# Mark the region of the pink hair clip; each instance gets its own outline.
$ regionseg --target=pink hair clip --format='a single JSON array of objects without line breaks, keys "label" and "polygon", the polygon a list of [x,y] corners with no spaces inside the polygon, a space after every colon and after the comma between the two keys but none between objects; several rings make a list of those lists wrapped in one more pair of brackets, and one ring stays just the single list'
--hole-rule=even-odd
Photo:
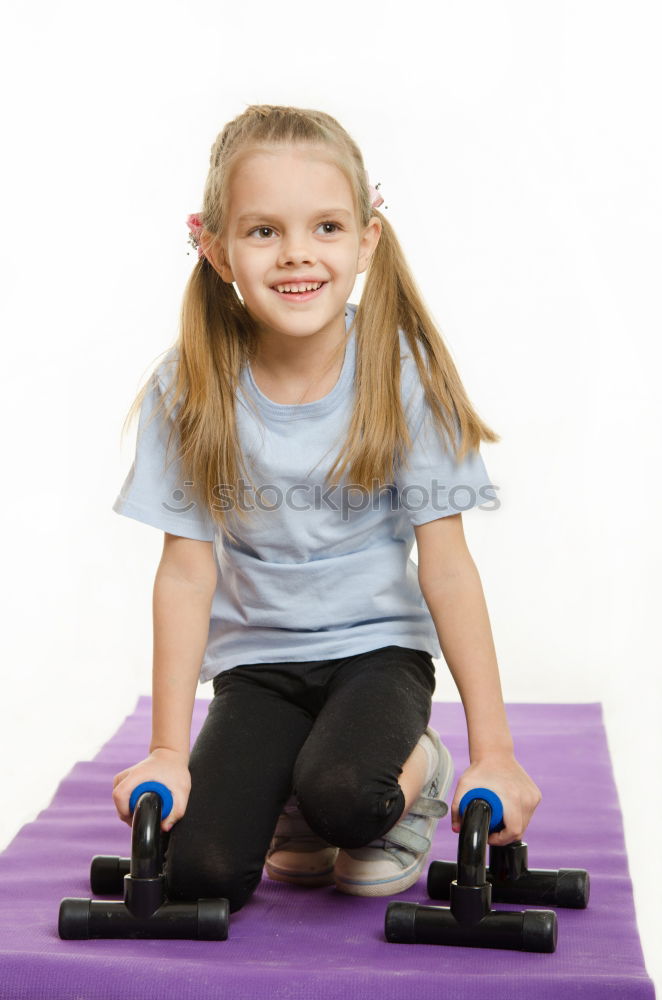
[{"label": "pink hair clip", "polygon": [[197,248],[199,260],[204,256],[204,252],[200,242],[200,235],[204,227],[200,220],[199,214],[195,213],[189,215],[186,220],[190,231],[188,241],[195,248]]},{"label": "pink hair clip", "polygon": [[368,172],[366,169],[366,177],[368,182],[368,186],[371,199],[371,205],[373,208],[377,208],[385,202],[378,190],[381,184],[381,181],[375,186],[371,185],[369,179]]}]

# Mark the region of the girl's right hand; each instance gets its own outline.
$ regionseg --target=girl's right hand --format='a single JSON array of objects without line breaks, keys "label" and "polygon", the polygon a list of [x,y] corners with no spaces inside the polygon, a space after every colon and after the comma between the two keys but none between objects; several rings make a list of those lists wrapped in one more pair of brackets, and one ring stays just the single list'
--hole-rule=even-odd
[{"label": "girl's right hand", "polygon": [[141,762],[116,774],[113,779],[113,800],[121,820],[132,825],[132,815],[129,809],[129,800],[134,789],[144,781],[159,781],[171,791],[173,798],[173,807],[169,815],[162,821],[161,828],[166,833],[184,815],[190,794],[191,782],[187,756],[165,748],[158,748],[153,751]]}]

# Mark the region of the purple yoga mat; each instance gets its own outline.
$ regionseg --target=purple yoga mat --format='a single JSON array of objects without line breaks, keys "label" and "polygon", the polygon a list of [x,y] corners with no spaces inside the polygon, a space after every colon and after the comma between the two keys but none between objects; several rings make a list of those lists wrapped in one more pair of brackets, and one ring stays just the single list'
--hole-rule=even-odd
[{"label": "purple yoga mat", "polygon": [[[418,883],[402,894],[378,899],[350,897],[331,887],[309,889],[264,879],[244,908],[231,916],[227,942],[136,940],[62,941],[57,932],[58,905],[64,896],[90,897],[89,868],[93,854],[130,854],[130,829],[117,818],[111,798],[112,775],[145,756],[150,736],[151,698],[140,697],[135,710],[92,762],[79,762],[61,783],[51,805],[22,829],[0,858],[0,997],[4,1000],[119,1000],[125,998],[181,1000],[286,998],[290,1000],[443,1000],[481,1000],[494,997],[507,1000],[654,999],[654,986],[646,973],[636,923],[619,807],[599,704],[511,704],[506,707],[519,761],[540,787],[544,796],[525,834],[531,869],[586,868],[591,876],[591,897],[587,910],[558,910],[558,942],[555,954],[543,954],[419,944],[391,944],[384,939],[384,915],[390,898],[444,906],[426,896],[427,865]],[[461,704],[433,703],[432,723],[454,756],[457,777],[468,764],[465,722]],[[457,841],[448,816],[440,820],[429,860],[456,860]],[[200,729],[208,704],[201,699],[194,708],[194,734]],[[524,905],[493,904],[493,910],[524,909]]]}]

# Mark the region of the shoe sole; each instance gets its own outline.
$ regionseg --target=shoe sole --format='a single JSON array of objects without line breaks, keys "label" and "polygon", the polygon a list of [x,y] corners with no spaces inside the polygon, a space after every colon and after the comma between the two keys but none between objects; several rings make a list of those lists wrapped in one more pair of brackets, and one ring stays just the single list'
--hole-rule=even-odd
[{"label": "shoe sole", "polygon": [[400,893],[415,884],[418,880],[428,856],[429,852],[418,859],[416,864],[408,869],[404,869],[401,875],[379,880],[349,880],[334,873],[334,881],[336,888],[346,894],[369,897],[383,896]]},{"label": "shoe sole", "polygon": [[332,866],[323,871],[314,873],[298,873],[294,871],[277,867],[266,861],[264,867],[267,875],[271,880],[312,887],[331,885],[334,883],[334,870]]},{"label": "shoe sole", "polygon": [[[334,872],[334,881],[337,889],[347,894],[373,897],[393,894],[401,892],[412,886],[419,878],[430,852],[431,847],[426,853],[418,858],[415,864],[393,876],[381,879],[347,879]],[[437,749],[440,753],[440,760],[444,765],[441,770],[448,775],[446,785],[440,791],[440,798],[445,801],[454,777],[454,767],[451,755],[447,747],[440,741]]]}]

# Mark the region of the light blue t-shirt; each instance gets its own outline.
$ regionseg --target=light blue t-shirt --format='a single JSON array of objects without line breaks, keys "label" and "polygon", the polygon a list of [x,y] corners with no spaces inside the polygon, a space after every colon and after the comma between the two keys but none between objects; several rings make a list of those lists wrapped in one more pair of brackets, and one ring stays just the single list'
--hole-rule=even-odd
[{"label": "light blue t-shirt", "polygon": [[[340,377],[329,393],[317,401],[290,406],[269,400],[258,388],[247,364],[242,369],[236,408],[237,431],[252,483],[245,479],[241,498],[227,489],[218,496],[226,508],[239,501],[250,511],[245,526],[232,511],[230,524],[241,540],[237,546],[224,539],[209,515],[193,499],[176,460],[164,471],[168,426],[162,428],[161,412],[144,428],[160,395],[167,392],[177,348],[171,350],[156,370],[141,409],[135,459],[112,509],[175,535],[213,542],[219,572],[200,677],[203,682],[238,664],[341,658],[392,644],[423,650],[435,657],[442,655],[434,624],[418,585],[417,568],[410,555],[415,538],[413,526],[478,505],[494,508],[495,494],[478,451],[457,464],[436,429],[405,336],[400,330],[402,400],[413,444],[407,469],[398,465],[394,483],[370,496],[367,491],[349,490],[346,476],[340,485],[330,489],[323,481],[346,437],[353,407],[356,335],[353,330],[347,343]],[[346,303],[346,330],[350,327],[358,306]],[[177,438],[168,458],[176,454]]]}]

